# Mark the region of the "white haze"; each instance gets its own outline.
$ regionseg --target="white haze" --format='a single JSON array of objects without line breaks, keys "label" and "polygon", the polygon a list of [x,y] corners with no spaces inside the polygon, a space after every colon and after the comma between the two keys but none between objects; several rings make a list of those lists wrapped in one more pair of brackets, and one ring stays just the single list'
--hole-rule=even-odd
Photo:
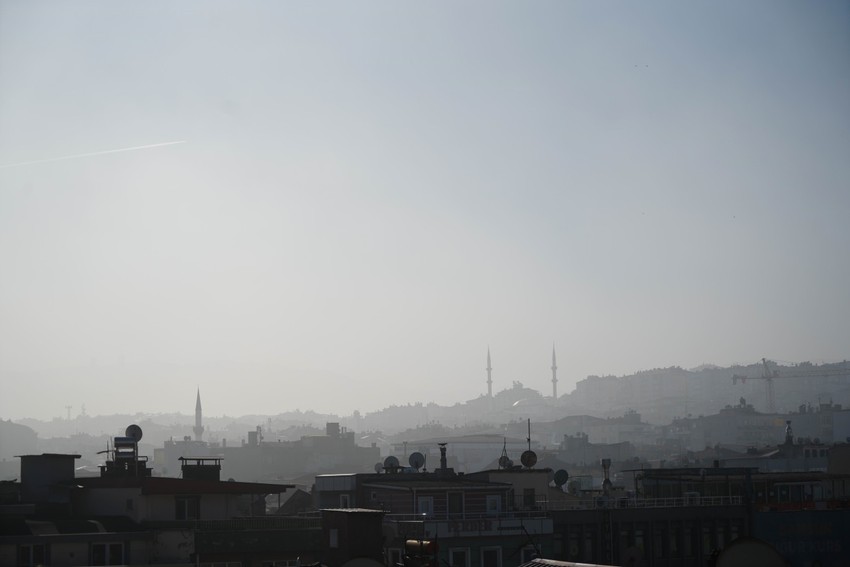
[{"label": "white haze", "polygon": [[[403,2],[312,3],[278,2],[2,2],[0,6],[0,165],[0,271],[0,418],[51,417],[85,404],[88,413],[191,411],[199,387],[207,415],[269,413],[299,408],[345,414],[418,401],[451,404],[485,393],[486,351],[491,348],[496,392],[517,381],[548,394],[552,345],[557,348],[561,394],[589,374],[623,374],[654,367],[755,362],[762,357],[795,362],[842,360],[850,349],[850,4],[843,2]],[[97,155],[102,150],[142,147],[178,140],[187,143]]]}]

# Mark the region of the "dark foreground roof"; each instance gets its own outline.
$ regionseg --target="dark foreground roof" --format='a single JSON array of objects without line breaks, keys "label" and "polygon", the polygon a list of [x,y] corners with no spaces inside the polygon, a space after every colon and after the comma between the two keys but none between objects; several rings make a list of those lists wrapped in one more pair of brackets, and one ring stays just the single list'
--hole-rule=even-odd
[{"label": "dark foreground roof", "polygon": [[269,494],[282,493],[295,486],[290,484],[279,484],[223,481],[209,480],[196,480],[162,477],[142,477],[123,476],[119,477],[106,477],[80,478],[76,479],[77,484],[85,488],[93,489],[98,488],[141,488],[142,494]]},{"label": "dark foreground roof", "polygon": [[100,516],[87,518],[72,516],[65,517],[37,518],[0,518],[0,535],[5,536],[54,536],[88,534],[126,533],[140,533],[145,531],[136,523],[128,518],[120,516]]}]

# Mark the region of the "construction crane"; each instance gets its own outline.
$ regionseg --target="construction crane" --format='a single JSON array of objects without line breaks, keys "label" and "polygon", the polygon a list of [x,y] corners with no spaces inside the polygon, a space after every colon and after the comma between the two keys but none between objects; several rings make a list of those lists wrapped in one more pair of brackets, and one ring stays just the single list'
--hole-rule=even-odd
[{"label": "construction crane", "polygon": [[850,375],[850,368],[846,367],[848,362],[844,361],[843,366],[844,367],[804,371],[799,371],[788,373],[781,373],[776,369],[771,370],[766,359],[762,357],[762,375],[754,377],[736,374],[732,376],[732,381],[734,385],[739,381],[743,384],[749,379],[765,380],[767,409],[768,413],[776,413],[774,379],[779,378],[810,378],[836,376],[846,376]]}]

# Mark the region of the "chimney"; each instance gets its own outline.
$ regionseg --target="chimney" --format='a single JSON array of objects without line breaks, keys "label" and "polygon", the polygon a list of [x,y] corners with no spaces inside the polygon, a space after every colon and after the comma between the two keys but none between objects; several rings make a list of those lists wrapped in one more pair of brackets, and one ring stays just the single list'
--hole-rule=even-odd
[{"label": "chimney", "polygon": [[437,443],[440,447],[440,468],[435,472],[441,476],[453,476],[455,471],[447,466],[446,447],[447,443],[443,442],[444,443]]}]

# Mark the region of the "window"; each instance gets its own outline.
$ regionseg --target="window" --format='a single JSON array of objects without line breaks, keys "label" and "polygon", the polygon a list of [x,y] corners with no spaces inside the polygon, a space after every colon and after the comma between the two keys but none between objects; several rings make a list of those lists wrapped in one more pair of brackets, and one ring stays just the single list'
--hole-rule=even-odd
[{"label": "window", "polygon": [[488,515],[496,515],[500,513],[501,509],[501,497],[498,495],[488,495],[486,499],[486,510]]},{"label": "window", "polygon": [[481,567],[501,567],[501,547],[481,548]]},{"label": "window", "polygon": [[40,565],[46,565],[50,564],[49,551],[49,546],[46,544],[27,544],[18,546],[18,567],[34,567]]},{"label": "window", "polygon": [[687,524],[683,529],[683,543],[682,552],[684,557],[693,557],[697,548],[696,531],[692,526],[692,524]]},{"label": "window", "polygon": [[418,497],[418,513],[421,514],[430,516],[433,515],[434,509],[432,496]]},{"label": "window", "polygon": [[591,563],[594,557],[594,545],[595,537],[594,533],[591,528],[585,526],[584,539],[583,556],[583,560],[588,563]]},{"label": "window", "polygon": [[449,559],[450,567],[469,567],[470,563],[470,559],[469,548],[449,548]]},{"label": "window", "polygon": [[654,559],[660,559],[664,557],[664,534],[659,526],[656,525],[653,530],[653,540],[652,551]]},{"label": "window", "polygon": [[200,496],[177,496],[175,499],[175,520],[193,520],[200,519]]},{"label": "window", "polygon": [[338,539],[339,539],[338,533],[338,529],[332,527],[329,531],[329,548],[335,549],[339,547]]},{"label": "window", "polygon": [[350,495],[348,494],[340,494],[339,497],[340,507],[343,508],[350,508]]},{"label": "window", "polygon": [[448,494],[448,511],[450,515],[455,516],[463,516],[463,500],[464,496],[462,492],[453,492]]},{"label": "window", "polygon": [[712,531],[710,525],[704,525],[702,528],[701,549],[702,554],[708,556],[714,548],[714,544],[712,536]]},{"label": "window", "polygon": [[535,504],[535,492],[534,488],[524,488],[523,491],[523,508],[534,508]]},{"label": "window", "polygon": [[124,548],[123,543],[93,543],[91,546],[90,561],[91,565],[96,566],[122,565],[126,563],[124,559]]},{"label": "window", "polygon": [[682,536],[681,528],[677,525],[672,525],[669,532],[668,547],[669,551],[668,554],[670,557],[675,558],[680,556],[680,544]]},{"label": "window", "polygon": [[388,556],[388,565],[391,567],[395,567],[403,564],[403,559],[402,550],[399,548],[390,548],[387,550]]},{"label": "window", "polygon": [[568,533],[568,541],[567,545],[568,553],[568,557],[569,561],[576,561],[580,558],[579,537],[579,533],[575,532]]}]

